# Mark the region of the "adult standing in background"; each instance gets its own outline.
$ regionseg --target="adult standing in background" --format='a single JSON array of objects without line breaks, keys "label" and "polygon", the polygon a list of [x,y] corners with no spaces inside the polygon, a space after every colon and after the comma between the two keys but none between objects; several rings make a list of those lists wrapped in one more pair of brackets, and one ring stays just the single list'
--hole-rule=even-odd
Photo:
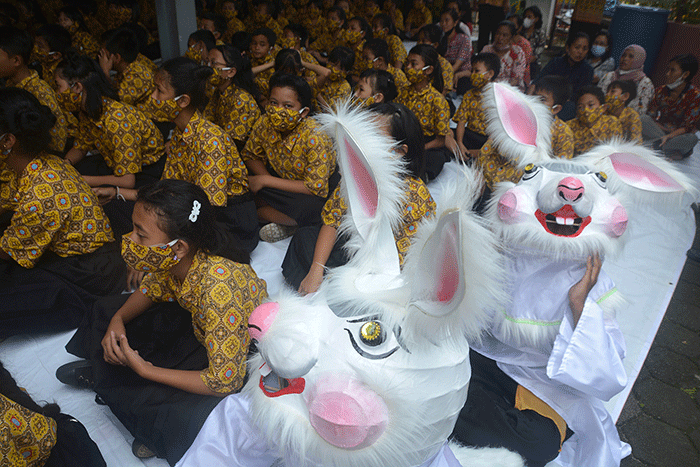
[{"label": "adult standing in background", "polygon": [[644,73],[643,69],[646,57],[646,52],[644,48],[638,45],[633,44],[624,49],[619,61],[619,67],[615,70],[608,73],[603,76],[597,84],[605,93],[611,82],[618,80],[629,80],[634,81],[637,87],[637,96],[629,103],[628,107],[634,109],[641,115],[645,114],[651,100],[654,95],[654,86],[650,78]]},{"label": "adult standing in background", "polygon": [[477,46],[477,51],[482,51],[483,47],[495,40],[495,34],[500,22],[504,20],[506,13],[510,8],[509,0],[478,0],[478,5],[476,9],[479,13],[479,34]]},{"label": "adult standing in background", "polygon": [[542,29],[543,23],[543,16],[539,7],[535,6],[530,6],[523,11],[523,26],[521,34],[525,38],[530,42],[532,53],[530,64],[530,73],[532,77],[538,76],[541,66],[539,59],[546,45],[546,39],[544,30]]}]

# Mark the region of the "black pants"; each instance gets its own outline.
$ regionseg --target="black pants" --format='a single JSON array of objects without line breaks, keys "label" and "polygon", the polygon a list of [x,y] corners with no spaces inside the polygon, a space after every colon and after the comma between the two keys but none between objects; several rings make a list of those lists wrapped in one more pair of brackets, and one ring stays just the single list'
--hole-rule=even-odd
[{"label": "black pants", "polygon": [[[519,454],[526,459],[526,464],[530,467],[540,467],[557,457],[560,449],[561,436],[555,422],[531,410],[522,411],[514,407],[517,383],[500,370],[495,362],[471,350],[470,357],[472,372],[467,401],[460,413],[451,436],[463,444],[470,446],[479,446],[504,447]],[[567,437],[574,433],[567,429]]]},{"label": "black pants", "polygon": [[[222,398],[189,393],[182,390],[143,379],[129,368],[109,364],[104,361],[101,341],[112,317],[129,296],[121,295],[100,300],[85,318],[65,348],[72,354],[92,361],[97,393],[134,437],[173,466],[190,446],[209,414]],[[207,349],[194,337],[191,314],[175,303],[158,303],[126,325],[126,332],[129,343],[143,358],[156,366],[181,370],[201,370],[208,367]]]},{"label": "black pants", "polygon": [[495,33],[499,23],[505,19],[505,13],[502,7],[499,7],[486,4],[479,4],[479,34],[477,46],[477,51],[480,52],[484,46],[492,42],[495,37]]}]

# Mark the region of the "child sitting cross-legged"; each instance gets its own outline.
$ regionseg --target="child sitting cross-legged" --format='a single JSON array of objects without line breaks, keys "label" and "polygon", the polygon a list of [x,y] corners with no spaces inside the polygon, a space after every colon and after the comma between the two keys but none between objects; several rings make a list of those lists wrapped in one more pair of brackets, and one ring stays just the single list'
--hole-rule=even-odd
[{"label": "child sitting cross-legged", "polygon": [[605,99],[608,114],[618,118],[622,129],[623,137],[630,141],[642,144],[642,126],[639,113],[634,109],[629,107],[629,103],[634,100],[637,94],[637,87],[634,81],[628,80],[617,80],[610,83]]}]

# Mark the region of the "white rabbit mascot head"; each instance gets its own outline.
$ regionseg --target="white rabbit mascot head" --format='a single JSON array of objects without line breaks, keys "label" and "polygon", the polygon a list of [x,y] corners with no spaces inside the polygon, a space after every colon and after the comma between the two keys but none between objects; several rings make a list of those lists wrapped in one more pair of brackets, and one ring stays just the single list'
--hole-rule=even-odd
[{"label": "white rabbit mascot head", "polygon": [[541,116],[547,108],[532,97],[524,95],[514,88],[502,83],[493,83],[486,93],[486,107],[489,118],[489,131],[497,146],[505,156],[515,161],[525,171],[519,184],[502,183],[493,194],[488,216],[507,246],[520,246],[556,256],[584,257],[597,252],[601,255],[617,253],[622,245],[628,221],[628,207],[630,202],[659,203],[679,203],[681,193],[693,189],[686,177],[662,158],[643,146],[619,140],[612,140],[570,160],[557,159],[557,154],[549,154],[549,121]]},{"label": "white rabbit mascot head", "polygon": [[421,225],[402,271],[392,229],[399,224],[403,199],[402,161],[393,151],[394,142],[380,132],[376,114],[341,106],[337,114],[321,116],[327,132],[334,138],[343,180],[342,193],[349,207],[342,228],[352,236],[348,247],[354,255],[348,265],[331,270],[317,293],[303,298],[289,292],[257,308],[249,320],[251,333],[260,352],[252,359],[250,381],[244,390],[251,398],[253,420],[289,466],[409,467],[422,465],[436,455],[448,438],[466,398],[470,373],[467,338],[477,336],[482,328],[485,307],[492,305],[500,272],[499,262],[491,232],[469,211],[480,183],[467,173],[447,205],[434,218]]}]

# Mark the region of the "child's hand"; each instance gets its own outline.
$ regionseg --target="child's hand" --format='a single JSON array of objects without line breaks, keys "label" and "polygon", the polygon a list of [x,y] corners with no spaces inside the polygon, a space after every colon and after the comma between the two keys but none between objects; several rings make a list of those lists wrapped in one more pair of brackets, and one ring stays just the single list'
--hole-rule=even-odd
[{"label": "child's hand", "polygon": [[144,377],[148,370],[153,367],[152,363],[146,361],[134,350],[129,346],[127,338],[123,333],[119,339],[119,344],[123,357],[123,364],[129,367],[140,376]]},{"label": "child's hand", "polygon": [[249,175],[248,179],[250,191],[256,194],[260,190],[266,186],[266,180],[269,175]]},{"label": "child's hand", "polygon": [[317,292],[320,285],[323,280],[323,274],[324,270],[323,267],[317,266],[317,262],[310,268],[309,272],[300,284],[298,291],[301,295],[305,295]]},{"label": "child's hand", "polygon": [[99,205],[104,205],[116,197],[116,188],[112,186],[105,186],[103,187],[94,187],[92,188],[98,199]]},{"label": "child's hand", "polygon": [[125,329],[123,320],[116,316],[113,317],[101,342],[103,350],[103,357],[107,363],[115,365],[123,365],[122,360],[123,356],[120,348],[117,342],[116,336],[125,334]]},{"label": "child's hand", "polygon": [[101,49],[98,54],[98,58],[99,64],[104,73],[109,77],[109,72],[113,69],[114,61],[111,55],[106,49]]},{"label": "child's hand", "polygon": [[582,279],[569,289],[569,302],[575,324],[577,324],[582,313],[586,298],[596,283],[602,266],[602,261],[597,253],[587,258],[586,270]]}]

